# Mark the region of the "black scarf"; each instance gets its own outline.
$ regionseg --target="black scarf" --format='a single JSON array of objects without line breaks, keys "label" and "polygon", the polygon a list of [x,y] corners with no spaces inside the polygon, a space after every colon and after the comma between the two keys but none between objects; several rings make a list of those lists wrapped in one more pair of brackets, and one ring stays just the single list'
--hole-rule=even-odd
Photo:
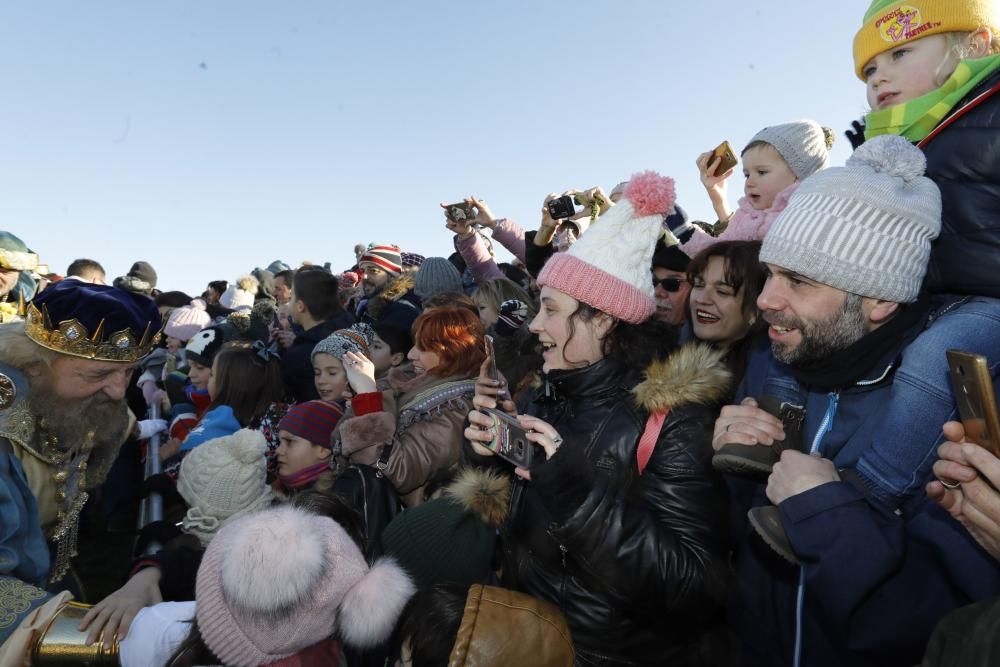
[{"label": "black scarf", "polygon": [[929,300],[925,294],[921,295],[913,304],[901,305],[896,315],[882,326],[867,334],[851,345],[822,359],[812,361],[793,367],[793,374],[799,383],[815,390],[832,391],[844,389],[853,385],[864,378],[894,348],[899,349],[908,342],[906,335],[909,330],[928,314]]}]

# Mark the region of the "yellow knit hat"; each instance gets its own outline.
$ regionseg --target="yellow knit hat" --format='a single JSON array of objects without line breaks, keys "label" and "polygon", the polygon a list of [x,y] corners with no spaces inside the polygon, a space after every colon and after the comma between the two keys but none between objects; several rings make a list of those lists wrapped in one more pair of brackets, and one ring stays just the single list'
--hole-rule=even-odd
[{"label": "yellow knit hat", "polygon": [[862,68],[876,55],[903,43],[935,34],[951,32],[970,32],[982,27],[988,27],[996,36],[998,24],[998,0],[874,0],[863,18],[863,25],[855,37],[853,49],[856,75],[863,80]]}]

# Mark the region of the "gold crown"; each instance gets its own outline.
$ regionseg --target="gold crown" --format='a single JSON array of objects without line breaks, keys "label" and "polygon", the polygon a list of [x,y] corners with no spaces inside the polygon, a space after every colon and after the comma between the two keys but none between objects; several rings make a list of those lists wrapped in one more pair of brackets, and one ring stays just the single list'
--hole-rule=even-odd
[{"label": "gold crown", "polygon": [[146,329],[141,339],[137,341],[129,329],[112,333],[103,340],[104,319],[99,323],[93,334],[76,318],[60,322],[57,327],[53,326],[44,303],[41,310],[33,304],[28,304],[25,316],[25,333],[32,340],[43,347],[64,354],[94,360],[120,362],[134,362],[142,359],[152,352],[161,338],[161,332],[151,333],[151,323],[147,324]]}]

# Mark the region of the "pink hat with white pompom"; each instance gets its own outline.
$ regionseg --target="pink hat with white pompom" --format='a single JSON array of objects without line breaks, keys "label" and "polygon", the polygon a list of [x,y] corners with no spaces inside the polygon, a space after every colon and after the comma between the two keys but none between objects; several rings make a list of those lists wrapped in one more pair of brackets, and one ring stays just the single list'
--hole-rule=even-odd
[{"label": "pink hat with white pompom", "polygon": [[675,199],[674,180],[646,170],[633,176],[624,188],[622,199],[592,225],[568,251],[553,255],[538,275],[538,286],[549,286],[614,317],[632,323],[641,323],[653,315],[656,306],[650,268],[656,242],[661,234],[664,215],[673,210]]}]

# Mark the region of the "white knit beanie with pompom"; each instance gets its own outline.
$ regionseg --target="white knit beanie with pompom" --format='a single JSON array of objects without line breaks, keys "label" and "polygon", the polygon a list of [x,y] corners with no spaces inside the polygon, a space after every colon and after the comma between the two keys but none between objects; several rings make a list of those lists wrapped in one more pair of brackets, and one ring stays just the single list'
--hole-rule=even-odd
[{"label": "white knit beanie with pompom", "polygon": [[224,307],[234,310],[251,310],[254,304],[259,286],[259,282],[253,275],[245,275],[239,277],[235,283],[229,286],[226,290],[220,297],[219,303]]},{"label": "white knit beanie with pompom", "polygon": [[760,261],[778,266],[818,282],[858,295],[899,303],[910,303],[917,299],[927,268],[931,243],[938,236],[941,226],[941,196],[937,185],[924,175],[926,161],[923,152],[898,135],[884,135],[869,140],[850,157],[844,167],[832,167],[818,172],[803,181],[766,235],[760,253]]},{"label": "white knit beanie with pompom", "polygon": [[203,544],[207,544],[223,522],[238,516],[267,507],[272,503],[273,493],[266,481],[266,440],[261,432],[249,429],[241,429],[232,435],[207,441],[192,450],[182,461],[177,484],[178,491],[189,508],[182,523],[183,530],[200,538]]}]

